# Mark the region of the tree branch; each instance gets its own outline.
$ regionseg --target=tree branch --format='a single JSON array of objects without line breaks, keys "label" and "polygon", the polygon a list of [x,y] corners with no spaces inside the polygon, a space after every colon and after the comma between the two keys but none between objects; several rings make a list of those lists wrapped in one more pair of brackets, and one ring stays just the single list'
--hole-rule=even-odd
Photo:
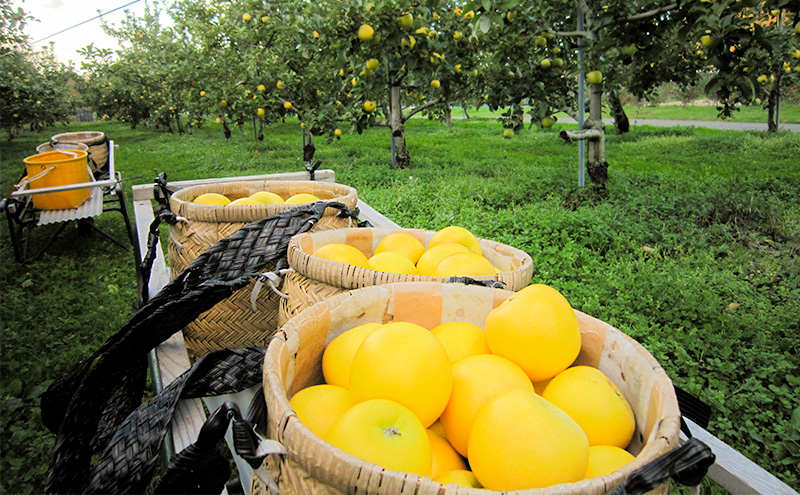
[{"label": "tree branch", "polygon": [[596,37],[594,33],[589,31],[550,31],[552,34],[560,36],[569,37],[582,37],[587,39],[594,40]]},{"label": "tree branch", "polygon": [[402,122],[404,123],[414,115],[426,109],[436,105],[440,103],[444,100],[442,96],[433,100],[431,100],[422,105],[416,107],[408,113],[402,116]]},{"label": "tree branch", "polygon": [[650,18],[669,11],[674,9],[678,7],[678,3],[671,3],[671,4],[655,9],[637,14],[624,18],[617,19],[618,21],[623,22],[633,22]]},{"label": "tree branch", "polygon": [[572,118],[576,120],[577,120],[577,115],[576,111],[572,108],[567,106],[561,106],[559,107],[555,107],[557,110],[565,113]]},{"label": "tree branch", "polygon": [[592,12],[587,4],[586,0],[578,0],[578,15],[584,15],[585,30],[591,32],[591,28],[593,20]]}]

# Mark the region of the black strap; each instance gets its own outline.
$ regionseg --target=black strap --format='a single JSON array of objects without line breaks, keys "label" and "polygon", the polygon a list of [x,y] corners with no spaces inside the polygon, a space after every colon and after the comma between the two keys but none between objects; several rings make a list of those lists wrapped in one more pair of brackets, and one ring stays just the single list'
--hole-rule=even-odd
[{"label": "black strap", "polygon": [[[682,416],[682,422],[684,416],[697,424],[702,428],[707,428],[711,417],[712,411],[711,406],[677,386],[674,386],[675,393]],[[689,433],[687,436],[691,436]]]},{"label": "black strap", "polygon": [[689,486],[695,486],[700,483],[710,467],[715,461],[715,456],[711,450],[706,444],[695,438],[691,438],[678,448],[664,454],[648,464],[636,470],[626,479],[624,483],[614,490],[611,495],[642,495],[661,485],[671,478],[680,483]]},{"label": "black strap", "polygon": [[169,225],[175,225],[179,220],[177,216],[168,209],[161,209],[154,218],[149,227],[147,245],[147,249],[139,265],[142,281],[142,300],[145,301],[149,298],[149,293],[148,286],[152,270],[152,267],[157,254],[157,249],[160,238],[159,226],[163,221]]},{"label": "black strap", "polygon": [[[243,417],[236,403],[226,402],[211,415],[202,428],[196,442],[172,458],[164,474],[147,492],[156,494],[191,493],[219,493],[231,474],[230,465],[219,453],[217,446],[223,439],[229,425],[231,423],[234,451],[254,468],[260,467],[266,456],[257,454],[260,438],[256,434],[250,421]],[[206,473],[199,473],[200,469]],[[220,463],[218,459],[225,461]]]},{"label": "black strap", "polygon": [[167,176],[166,172],[158,173],[156,170],[156,176],[154,180],[155,187],[154,191],[156,200],[162,209],[170,210],[170,199],[172,192],[168,189]]},{"label": "black strap", "polygon": [[489,280],[478,280],[471,277],[461,276],[454,276],[447,279],[447,283],[460,283],[466,285],[477,285],[492,288],[502,289],[505,288],[505,283],[501,281]]},{"label": "black strap", "polygon": [[[84,491],[89,482],[92,456],[100,445],[96,442],[101,418],[111,419],[124,417],[131,412],[132,401],[119,401],[115,395],[118,385],[133,373],[139,373],[148,352],[219,302],[245,286],[269,264],[285,257],[289,241],[295,234],[310,230],[329,207],[346,210],[342,203],[321,201],[296,207],[247,225],[228,236],[204,252],[149,300],[111,337],[93,354],[80,362],[54,383],[42,397],[41,409],[44,424],[57,434],[46,486],[47,493],[78,493]],[[106,428],[116,430],[117,424],[105,424]]]},{"label": "black strap", "polygon": [[[155,397],[132,412],[116,431],[99,459],[87,491],[89,493],[141,493],[147,488],[153,475],[159,451],[179,400],[235,393],[261,383],[264,349],[252,349],[223,350],[212,353],[198,360],[190,369],[168,385]],[[214,414],[207,421],[198,438],[196,448],[185,455],[195,459],[209,452],[222,438],[227,428],[227,421],[222,428],[220,415]],[[243,421],[237,407],[234,415]],[[228,481],[229,472],[221,482]]]}]

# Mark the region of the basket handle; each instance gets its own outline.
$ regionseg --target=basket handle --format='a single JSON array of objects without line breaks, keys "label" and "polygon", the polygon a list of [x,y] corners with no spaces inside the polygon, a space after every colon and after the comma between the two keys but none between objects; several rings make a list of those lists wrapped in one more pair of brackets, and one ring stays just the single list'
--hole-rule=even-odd
[{"label": "basket handle", "polygon": [[25,176],[20,182],[14,186],[15,190],[19,190],[27,187],[30,183],[35,181],[45,176],[57,167],[51,166],[41,172],[31,177]]},{"label": "basket handle", "polygon": [[628,477],[624,483],[611,492],[611,495],[640,495],[651,491],[671,478],[684,485],[695,486],[700,483],[710,467],[715,462],[716,458],[709,446],[696,438],[692,437],[678,448],[664,454],[642,467],[636,470]]}]

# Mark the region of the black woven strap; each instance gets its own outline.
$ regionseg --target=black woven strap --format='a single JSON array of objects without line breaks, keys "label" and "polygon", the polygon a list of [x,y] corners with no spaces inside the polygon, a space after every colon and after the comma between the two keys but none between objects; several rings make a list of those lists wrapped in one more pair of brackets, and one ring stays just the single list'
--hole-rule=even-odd
[{"label": "black woven strap", "polygon": [[219,493],[225,483],[230,477],[231,472],[229,463],[222,458],[216,445],[221,443],[229,425],[231,425],[234,450],[236,454],[246,459],[253,468],[260,467],[266,455],[257,452],[261,439],[255,432],[251,423],[241,415],[239,408],[235,403],[227,402],[214,411],[202,427],[197,441],[172,458],[164,473],[155,484],[148,488],[147,493],[161,494],[188,493]]},{"label": "black woven strap", "polygon": [[[160,448],[172,419],[179,400],[234,393],[261,383],[264,349],[223,350],[212,353],[198,360],[190,369],[168,385],[155,397],[132,412],[115,432],[100,458],[87,491],[89,493],[142,493],[150,483]],[[208,451],[211,445],[216,445],[221,435],[212,442],[206,439],[211,433],[213,421],[203,430],[207,430],[205,436],[201,433],[197,443],[203,447],[202,452]],[[193,458],[200,456],[201,452],[191,452]],[[223,435],[227,426],[222,431]]]},{"label": "black woven strap", "polygon": [[[93,354],[79,363],[53,384],[42,397],[42,414],[45,425],[57,434],[46,487],[46,492],[77,493],[84,491],[89,481],[91,460],[98,435],[97,428],[103,418],[121,418],[131,412],[131,401],[112,401],[119,384],[144,364],[144,358],[149,351],[194,320],[198,316],[246,285],[270,263],[285,257],[289,241],[292,236],[310,229],[330,206],[347,213],[345,205],[335,202],[317,202],[297,207],[247,225],[210,247],[136,312],[128,321]],[[106,424],[107,428],[115,430],[118,425]]]},{"label": "black woven strap", "polygon": [[149,297],[148,286],[152,270],[152,266],[156,256],[160,235],[159,226],[163,221],[169,225],[175,225],[180,219],[168,209],[161,209],[156,215],[149,227],[146,253],[139,264],[139,268],[142,279],[142,298],[145,302]]},{"label": "black woven strap", "polygon": [[715,456],[709,447],[701,441],[695,438],[691,438],[679,447],[659,457],[650,463],[636,470],[627,478],[625,482],[614,490],[611,495],[640,495],[651,491],[671,478],[684,485],[695,486],[700,483],[710,467],[715,461]]},{"label": "black woven strap", "polygon": [[475,279],[471,277],[461,276],[454,276],[447,279],[447,283],[460,283],[466,285],[477,285],[492,288],[501,289],[505,288],[506,284],[502,281],[488,280],[481,280]]}]

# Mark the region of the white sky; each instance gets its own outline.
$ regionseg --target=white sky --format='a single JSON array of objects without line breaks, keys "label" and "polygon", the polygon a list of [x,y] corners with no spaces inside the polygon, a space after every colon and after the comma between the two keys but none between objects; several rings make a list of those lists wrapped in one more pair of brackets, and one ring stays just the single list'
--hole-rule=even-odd
[{"label": "white sky", "polygon": [[[77,24],[93,18],[104,12],[109,12],[134,0],[11,0],[13,8],[21,7],[38,20],[27,24],[23,32],[31,37],[31,41],[34,42]],[[101,19],[98,18],[36,44],[34,48],[38,50],[44,45],[55,42],[54,50],[59,61],[66,64],[71,60],[73,66],[79,69],[82,58],[76,51],[93,42],[95,47],[115,49],[119,47],[115,40],[104,33],[101,26]],[[134,4],[106,15],[102,17],[107,23],[118,25],[125,17],[125,10],[129,10],[139,16],[143,16],[146,0],[140,0]]]}]

